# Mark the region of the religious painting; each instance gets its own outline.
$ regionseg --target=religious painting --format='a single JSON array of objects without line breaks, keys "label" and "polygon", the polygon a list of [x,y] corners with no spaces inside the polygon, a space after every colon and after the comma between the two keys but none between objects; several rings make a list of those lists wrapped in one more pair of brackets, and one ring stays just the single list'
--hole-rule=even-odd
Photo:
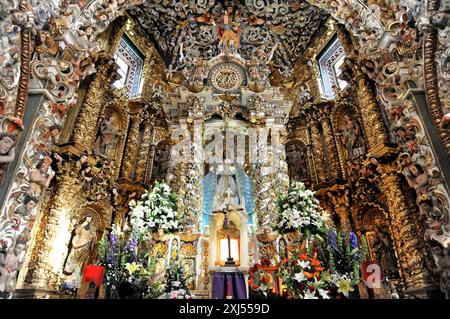
[{"label": "religious painting", "polygon": [[118,135],[119,120],[116,114],[112,110],[107,109],[104,116],[100,118],[99,123],[98,129],[95,141],[93,150],[95,155],[100,155],[111,159],[115,158],[116,149],[119,133]]},{"label": "religious painting", "polygon": [[152,172],[152,180],[164,180],[169,166],[170,154],[170,148],[168,142],[164,140],[158,143],[156,147]]},{"label": "religious painting", "polygon": [[308,165],[307,160],[306,146],[302,141],[298,140],[294,140],[287,143],[286,148],[286,159],[288,166],[288,173],[291,180],[303,181],[309,179]]}]

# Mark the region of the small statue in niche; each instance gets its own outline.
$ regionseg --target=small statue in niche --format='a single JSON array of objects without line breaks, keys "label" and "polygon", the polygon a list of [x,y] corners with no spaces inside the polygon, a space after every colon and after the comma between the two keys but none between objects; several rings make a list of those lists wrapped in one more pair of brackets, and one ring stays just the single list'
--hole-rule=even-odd
[{"label": "small statue in niche", "polygon": [[308,174],[306,165],[307,165],[305,157],[306,152],[300,143],[294,143],[287,146],[286,153],[286,160],[288,164],[288,174],[291,179],[303,180],[308,178]]},{"label": "small statue in niche", "polygon": [[[81,276],[82,267],[87,264],[92,259],[95,252],[97,240],[96,230],[92,223],[92,216],[88,214],[80,225],[76,226],[73,232],[71,240],[69,244],[67,257],[64,263],[63,273],[67,275],[72,275],[77,269],[77,276]],[[74,226],[77,221],[73,221]]]},{"label": "small statue in niche", "polygon": [[384,232],[380,229],[377,229],[376,236],[374,239],[372,247],[374,251],[376,258],[379,262],[383,272],[385,273],[386,277],[391,278],[395,277],[396,271],[396,262],[395,255],[392,248],[393,246],[388,234]]},{"label": "small statue in niche", "polygon": [[0,253],[0,292],[5,292],[9,293],[14,291],[16,285],[16,281],[17,273],[20,267],[22,256],[23,251],[25,247],[22,243],[17,243],[15,246],[13,245],[5,251]]},{"label": "small statue in niche", "polygon": [[52,160],[50,157],[46,156],[46,157],[39,160],[35,168],[36,169],[31,170],[29,174],[30,189],[30,193],[37,197],[41,195],[42,191],[48,187],[51,181],[55,175],[55,173],[50,167]]},{"label": "small statue in niche", "polygon": [[164,142],[163,142],[157,146],[154,158],[152,177],[153,180],[162,180],[164,179],[169,167],[170,149],[168,144]]},{"label": "small statue in niche", "polygon": [[10,134],[4,133],[0,133],[0,163],[10,162],[14,160],[15,156],[15,144],[16,140],[15,136]]},{"label": "small statue in niche", "polygon": [[101,118],[99,127],[98,131],[94,145],[94,153],[97,155],[102,155],[106,157],[113,157],[114,154],[112,154],[114,149],[116,137],[117,135],[114,128],[114,117],[115,116],[111,115],[104,118]]},{"label": "small statue in niche", "polygon": [[365,154],[365,150],[364,139],[362,135],[360,126],[357,121],[352,119],[349,115],[345,114],[344,117],[345,123],[346,121],[344,131],[340,135],[340,139],[342,143],[345,147],[347,151],[347,157],[350,159],[354,159],[359,157]]}]

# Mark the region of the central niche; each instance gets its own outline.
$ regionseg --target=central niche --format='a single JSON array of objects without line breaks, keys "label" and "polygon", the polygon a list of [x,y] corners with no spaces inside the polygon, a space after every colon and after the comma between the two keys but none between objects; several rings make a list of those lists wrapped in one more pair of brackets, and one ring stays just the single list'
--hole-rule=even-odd
[{"label": "central niche", "polygon": [[214,65],[211,69],[208,76],[208,81],[211,86],[216,90],[222,92],[233,92],[246,85],[246,76],[245,71],[242,66],[237,63],[233,62],[225,62]]}]

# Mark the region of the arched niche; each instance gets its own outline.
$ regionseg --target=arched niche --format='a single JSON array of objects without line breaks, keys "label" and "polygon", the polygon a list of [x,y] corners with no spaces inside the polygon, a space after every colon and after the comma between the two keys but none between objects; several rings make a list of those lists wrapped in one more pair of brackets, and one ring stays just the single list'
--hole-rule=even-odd
[{"label": "arched niche", "polygon": [[[332,124],[336,133],[338,149],[341,159],[349,160],[351,161],[364,155],[367,151],[365,136],[359,112],[354,104],[347,102],[341,102],[338,106],[333,109],[331,116]],[[344,163],[340,164],[344,169],[345,167]]]},{"label": "arched niche", "polygon": [[93,154],[106,159],[113,160],[116,168],[121,161],[123,156],[124,146],[124,137],[126,136],[127,124],[128,119],[126,101],[120,98],[107,104],[101,116],[99,117],[96,136],[94,141],[93,150]]},{"label": "arched niche", "polygon": [[286,157],[286,161],[288,165],[288,171],[289,177],[292,182],[294,180],[299,181],[305,181],[310,179],[310,173],[308,167],[308,163],[306,146],[304,142],[299,139],[294,139],[289,141],[288,141],[285,147]]},{"label": "arched niche", "polygon": [[398,264],[395,246],[393,240],[392,231],[387,211],[381,206],[375,203],[368,203],[359,207],[357,212],[354,217],[356,229],[366,236],[368,245],[368,251],[370,259],[378,261],[382,268],[383,272],[389,279],[399,279]]}]

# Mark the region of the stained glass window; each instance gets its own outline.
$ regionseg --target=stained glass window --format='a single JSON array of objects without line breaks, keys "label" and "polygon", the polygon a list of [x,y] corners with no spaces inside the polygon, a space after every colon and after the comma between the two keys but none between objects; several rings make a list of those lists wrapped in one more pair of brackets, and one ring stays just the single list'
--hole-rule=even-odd
[{"label": "stained glass window", "polygon": [[329,99],[333,99],[338,92],[346,87],[349,84],[345,81],[339,79],[341,72],[340,66],[344,63],[345,57],[345,53],[343,48],[336,35],[319,55],[318,59],[320,75],[320,90],[322,95]]},{"label": "stained glass window", "polygon": [[127,86],[128,98],[134,98],[139,97],[142,91],[143,83],[143,74],[144,56],[125,34],[121,40],[118,48],[114,56],[114,57],[119,67],[118,73],[122,77],[113,84],[116,88],[120,89]]}]

